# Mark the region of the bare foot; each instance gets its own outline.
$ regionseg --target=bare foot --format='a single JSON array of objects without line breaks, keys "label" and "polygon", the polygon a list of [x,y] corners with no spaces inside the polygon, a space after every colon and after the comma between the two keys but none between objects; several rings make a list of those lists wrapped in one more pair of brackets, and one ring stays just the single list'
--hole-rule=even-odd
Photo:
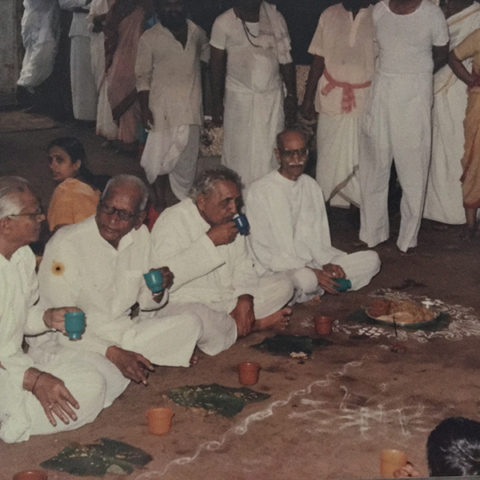
[{"label": "bare foot", "polygon": [[193,354],[191,358],[190,359],[190,366],[192,367],[196,365],[197,363],[198,365],[198,356],[197,356]]},{"label": "bare foot", "polygon": [[306,302],[304,302],[304,305],[309,307],[312,306],[316,306],[320,304],[321,302],[321,300],[319,295],[317,295],[313,297],[313,298]]},{"label": "bare foot", "polygon": [[265,330],[269,329],[278,330],[283,330],[287,327],[293,310],[287,307],[280,310],[268,316],[261,319],[257,319],[251,331]]}]

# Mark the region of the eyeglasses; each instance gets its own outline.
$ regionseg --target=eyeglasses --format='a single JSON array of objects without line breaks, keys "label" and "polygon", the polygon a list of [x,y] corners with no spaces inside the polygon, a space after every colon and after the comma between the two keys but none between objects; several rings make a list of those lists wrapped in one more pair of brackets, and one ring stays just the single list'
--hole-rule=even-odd
[{"label": "eyeglasses", "polygon": [[44,212],[43,208],[40,206],[37,210],[36,212],[7,215],[8,218],[21,217],[26,216],[32,219],[33,220],[38,220],[45,215]]},{"label": "eyeglasses", "polygon": [[112,206],[106,204],[100,201],[99,206],[100,208],[103,213],[109,216],[113,215],[113,214],[117,213],[118,218],[122,221],[127,222],[136,217],[138,217],[138,214],[134,213],[134,214],[127,212],[126,210],[118,209]]},{"label": "eyeglasses", "polygon": [[290,159],[297,155],[300,157],[306,157],[309,153],[307,147],[302,147],[304,148],[291,150],[283,149],[279,149],[281,155],[285,157]]}]

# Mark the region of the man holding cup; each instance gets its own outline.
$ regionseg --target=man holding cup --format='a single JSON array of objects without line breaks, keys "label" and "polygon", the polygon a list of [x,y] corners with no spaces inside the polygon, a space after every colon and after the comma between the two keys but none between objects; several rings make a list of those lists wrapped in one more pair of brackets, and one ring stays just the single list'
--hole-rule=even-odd
[{"label": "man holding cup", "polygon": [[332,246],[322,190],[312,178],[304,174],[308,152],[304,135],[298,130],[286,130],[277,136],[277,146],[275,153],[279,167],[252,184],[246,198],[247,213],[251,224],[251,246],[256,260],[256,266],[259,273],[269,275],[284,272],[290,277],[295,287],[295,296],[292,303],[309,301],[325,292],[337,294],[341,286],[337,280],[345,278],[350,280],[351,288],[356,290],[368,284],[373,276],[377,274],[380,268],[380,259],[375,251],[363,251],[348,255]]},{"label": "man holding cup", "polygon": [[93,421],[104,407],[110,406],[106,397],[105,379],[97,367],[80,359],[74,362],[66,360],[55,362],[50,361],[36,362],[22,350],[23,335],[35,335],[53,329],[65,333],[64,314],[79,310],[71,307],[44,309],[38,301],[38,286],[35,271],[35,257],[28,245],[38,240],[41,223],[46,219],[37,197],[33,194],[27,181],[19,177],[1,177],[0,182],[0,332],[0,431],[0,438],[8,443],[28,440],[31,435],[46,434],[75,429]]},{"label": "man holding cup", "polygon": [[[119,394],[130,380],[147,384],[148,373],[153,369],[152,364],[188,367],[196,345],[207,354],[214,355],[228,347],[234,342],[210,342],[209,333],[204,331],[197,306],[186,306],[182,311],[169,313],[162,309],[168,299],[168,290],[173,282],[173,274],[165,267],[161,269],[163,283],[159,293],[152,293],[145,282],[144,275],[156,265],[152,251],[149,232],[143,224],[148,194],[146,186],[138,177],[120,174],[109,181],[100,200],[96,214],[82,222],[60,229],[47,244],[39,273],[40,292],[44,301],[54,306],[66,301],[82,309],[86,313],[87,323],[83,339],[72,343],[63,335],[49,334],[32,342],[34,356],[39,358],[68,356],[73,351],[80,352],[87,358],[106,357],[116,372],[109,377],[108,387]],[[137,302],[140,307],[139,317],[131,318],[131,309]]]},{"label": "man holding cup", "polygon": [[189,198],[165,210],[156,223],[152,231],[153,242],[158,258],[162,258],[169,266],[175,276],[175,283],[171,288],[170,303],[166,309],[193,302],[201,303],[207,308],[202,318],[205,329],[213,325],[224,329],[224,334],[244,336],[253,330],[274,329],[285,329],[292,309],[284,307],[292,297],[293,289],[291,281],[283,274],[260,279],[255,270],[248,254],[245,236],[239,234],[239,226],[245,233],[244,217],[236,221],[241,197],[242,184],[239,175],[226,167],[203,172],[195,179]]}]

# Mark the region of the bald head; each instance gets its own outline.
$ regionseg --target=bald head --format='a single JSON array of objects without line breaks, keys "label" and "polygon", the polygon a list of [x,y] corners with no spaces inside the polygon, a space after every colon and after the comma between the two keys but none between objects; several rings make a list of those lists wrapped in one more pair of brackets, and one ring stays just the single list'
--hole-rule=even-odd
[{"label": "bald head", "polygon": [[276,141],[277,149],[285,149],[285,143],[288,143],[292,141],[303,141],[303,144],[306,145],[306,138],[304,134],[300,130],[294,129],[287,129],[277,134]]}]

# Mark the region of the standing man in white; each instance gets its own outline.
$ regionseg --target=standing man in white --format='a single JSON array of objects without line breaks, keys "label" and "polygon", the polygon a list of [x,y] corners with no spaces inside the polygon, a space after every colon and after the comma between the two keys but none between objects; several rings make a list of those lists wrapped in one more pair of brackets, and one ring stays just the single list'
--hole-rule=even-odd
[{"label": "standing man in white", "polygon": [[141,119],[145,128],[151,129],[141,159],[141,165],[145,170],[147,179],[154,189],[157,212],[166,208],[165,192],[169,180],[173,192],[178,199],[182,200],[186,198],[195,178],[200,138],[200,128],[203,122],[201,78],[201,61],[206,64],[209,59],[209,44],[205,32],[187,18],[184,0],[155,0],[155,6],[160,22],[144,33],[140,39],[135,70],[136,70],[138,96],[141,110]]},{"label": "standing man in white", "polygon": [[73,12],[72,22],[69,33],[71,39],[70,62],[70,69],[72,96],[73,113],[76,120],[87,121],[95,121],[97,112],[97,88],[92,67],[90,39],[87,17],[89,13],[91,0],[59,0],[60,7]]},{"label": "standing man in white", "polygon": [[379,49],[379,60],[363,119],[359,173],[361,192],[361,220],[360,239],[372,247],[387,240],[389,236],[389,225],[387,199],[391,164],[394,157],[399,180],[403,191],[401,205],[401,221],[397,247],[404,252],[415,247],[422,217],[431,147],[431,121],[433,72],[446,63],[448,55],[448,28],[442,11],[428,0],[383,0],[374,7],[373,18]]},{"label": "standing man in white", "polygon": [[360,207],[360,188],[358,180],[359,146],[361,117],[374,73],[375,50],[374,45],[374,30],[370,0],[343,0],[341,3],[330,7],[322,13],[318,26],[309,48],[309,53],[314,55],[301,112],[307,120],[314,119],[315,109],[319,114],[317,132],[317,161],[316,178],[330,206],[347,208],[351,205]]},{"label": "standing man in white", "polygon": [[[224,125],[224,140],[222,158],[222,163],[239,174],[245,186],[269,172],[276,164],[273,153],[276,135],[284,128],[284,107],[286,118],[291,119],[297,106],[295,70],[290,53],[290,39],[285,21],[274,5],[261,0],[237,0],[235,7],[227,11],[216,19],[211,33],[211,68],[212,72],[213,116],[214,123]],[[284,99],[284,84],[286,89],[286,95]]]}]

